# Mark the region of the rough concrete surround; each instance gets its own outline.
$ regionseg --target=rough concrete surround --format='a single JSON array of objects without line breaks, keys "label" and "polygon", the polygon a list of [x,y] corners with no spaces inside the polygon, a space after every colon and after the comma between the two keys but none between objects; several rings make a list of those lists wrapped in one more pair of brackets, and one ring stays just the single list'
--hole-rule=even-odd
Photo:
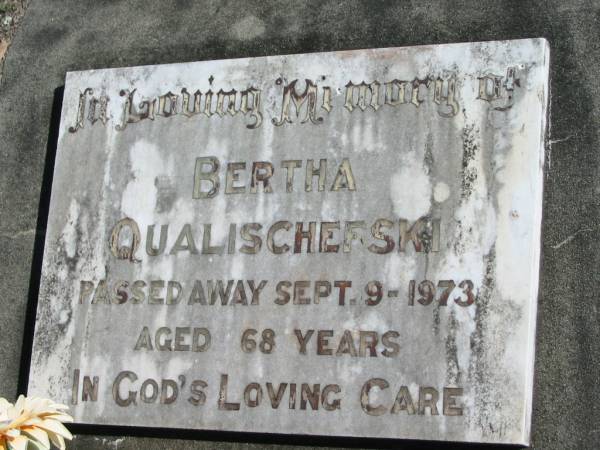
[{"label": "rough concrete surround", "polygon": [[[600,400],[597,387],[600,367],[598,308],[598,199],[600,194],[598,145],[600,48],[597,34],[600,6],[592,2],[491,2],[487,1],[431,2],[191,2],[133,1],[127,2],[31,1],[19,30],[6,56],[0,88],[0,239],[4,254],[0,274],[2,294],[0,317],[0,395],[12,399],[26,388],[33,322],[37,298],[59,124],[61,91],[67,71],[299,53],[537,37],[546,37],[550,51],[550,128],[545,153],[540,289],[538,305],[533,398],[532,447],[539,449],[595,449],[599,434]],[[290,443],[308,445],[398,447],[395,442],[301,437],[293,438],[227,433],[148,432],[141,437],[137,430],[82,428],[70,448],[145,448],[262,448]],[[428,444],[406,443],[405,448],[427,448]]]}]

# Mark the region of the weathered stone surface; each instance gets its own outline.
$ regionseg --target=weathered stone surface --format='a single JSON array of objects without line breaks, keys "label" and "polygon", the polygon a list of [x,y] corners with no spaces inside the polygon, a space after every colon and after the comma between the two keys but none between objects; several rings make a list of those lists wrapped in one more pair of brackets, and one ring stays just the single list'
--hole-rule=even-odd
[{"label": "weathered stone surface", "polygon": [[534,332],[539,266],[543,153],[549,56],[545,40],[528,40],[323,53],[73,72],[67,75],[55,167],[28,392],[70,404],[79,423],[348,436],[510,443],[528,443],[532,392]]},{"label": "weathered stone surface", "polygon": [[[0,233],[4,251],[0,274],[0,287],[4,295],[0,312],[2,336],[0,343],[0,395],[10,398],[25,390],[27,363],[21,367],[21,349],[27,300],[34,301],[39,271],[39,243],[43,236],[50,186],[43,170],[49,166],[52,174],[53,149],[50,117],[55,89],[62,85],[67,70],[317,51],[546,36],[551,48],[551,139],[548,143],[544,193],[543,258],[536,349],[532,447],[539,449],[597,449],[600,391],[596,388],[600,364],[597,285],[600,248],[597,234],[599,178],[598,126],[600,85],[596,80],[600,62],[597,28],[600,6],[588,1],[539,1],[521,2],[460,0],[456,2],[381,2],[375,8],[372,2],[349,1],[289,2],[210,2],[177,2],[178,8],[167,2],[151,0],[106,3],[64,0],[49,2],[31,0],[23,24],[7,55],[0,87],[0,130],[2,166],[0,173]],[[132,436],[132,430],[112,429],[112,436],[96,437],[89,434],[106,432],[90,426],[68,446],[73,449],[220,448],[248,448],[245,444],[158,439],[166,433],[156,430],[151,440]],[[315,441],[312,437],[292,441],[310,445],[340,445],[383,448],[431,448],[431,443],[411,444],[332,439]],[[195,440],[211,439],[274,442],[266,436],[196,433]],[[264,24],[264,28],[251,25],[242,41],[239,23]],[[444,448],[465,448],[464,444],[450,445]],[[26,362],[29,350],[26,344],[23,354]],[[279,444],[293,440],[286,437]]]}]

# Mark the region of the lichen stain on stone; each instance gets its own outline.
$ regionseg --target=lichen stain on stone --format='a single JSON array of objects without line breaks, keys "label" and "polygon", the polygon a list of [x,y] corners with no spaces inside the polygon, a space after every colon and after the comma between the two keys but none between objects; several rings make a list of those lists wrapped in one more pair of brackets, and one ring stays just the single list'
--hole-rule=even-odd
[{"label": "lichen stain on stone", "polygon": [[476,129],[474,124],[470,125],[466,125],[463,129],[462,135],[463,145],[462,165],[461,176],[461,202],[468,200],[473,190],[473,185],[478,176],[476,168],[471,164],[479,150],[478,142],[478,130]]},{"label": "lichen stain on stone", "polygon": [[456,314],[454,309],[451,309],[447,325],[448,329],[445,345],[446,355],[446,383],[449,385],[458,385],[461,381],[461,373],[458,360],[458,350],[456,340],[459,324],[456,318]]},{"label": "lichen stain on stone", "polygon": [[[60,346],[69,345],[64,342],[73,315],[69,296],[59,290],[61,283],[58,276],[54,274],[47,277],[39,295],[36,328],[36,351],[32,356],[32,367],[45,367],[46,369],[43,374],[38,374],[37,380],[43,380],[44,384],[43,389],[47,389],[50,395],[58,396],[67,389],[67,382],[59,375],[64,367],[69,364],[68,352],[60,350]],[[48,264],[56,266],[63,264],[56,255]],[[58,301],[55,299],[63,299]]]},{"label": "lichen stain on stone", "polygon": [[486,272],[476,300],[475,329],[471,336],[471,342],[472,358],[468,377],[473,386],[475,392],[474,399],[474,410],[471,414],[475,415],[473,422],[481,429],[484,434],[489,433],[490,428],[489,419],[490,409],[494,409],[493,397],[489,392],[488,378],[492,376],[486,358],[487,345],[486,338],[487,329],[486,325],[489,317],[489,303],[492,298],[495,287],[495,250],[494,247],[486,257]]},{"label": "lichen stain on stone", "polygon": [[424,154],[423,163],[424,170],[426,175],[431,175],[431,172],[434,165],[434,158],[432,150],[433,146],[433,139],[432,134],[430,131],[427,135]]},{"label": "lichen stain on stone", "polygon": [[[486,273],[476,301],[475,330],[471,336],[471,347],[473,355],[469,369],[469,379],[472,383],[475,394],[474,398],[473,423],[480,428],[482,435],[486,436],[495,435],[501,438],[506,438],[506,430],[515,429],[520,419],[519,417],[502,414],[499,405],[503,405],[503,409],[512,403],[511,410],[518,410],[518,404],[520,400],[516,394],[519,390],[516,381],[501,363],[507,353],[506,342],[512,331],[512,324],[518,323],[521,317],[521,311],[518,305],[508,299],[499,299],[497,295],[495,273],[496,269],[495,252],[494,247],[485,257]],[[502,322],[498,327],[498,320]]]}]

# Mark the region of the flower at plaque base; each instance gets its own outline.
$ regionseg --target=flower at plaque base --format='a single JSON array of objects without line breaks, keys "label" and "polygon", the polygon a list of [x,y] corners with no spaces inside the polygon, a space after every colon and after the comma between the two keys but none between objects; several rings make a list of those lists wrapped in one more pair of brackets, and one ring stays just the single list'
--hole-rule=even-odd
[{"label": "flower at plaque base", "polygon": [[65,449],[65,439],[72,439],[72,435],[61,422],[72,422],[73,418],[64,412],[68,407],[64,405],[57,404],[50,400],[36,397],[26,398],[21,394],[14,405],[3,398],[0,398],[0,450],[47,450],[51,448],[51,443],[63,450]]}]

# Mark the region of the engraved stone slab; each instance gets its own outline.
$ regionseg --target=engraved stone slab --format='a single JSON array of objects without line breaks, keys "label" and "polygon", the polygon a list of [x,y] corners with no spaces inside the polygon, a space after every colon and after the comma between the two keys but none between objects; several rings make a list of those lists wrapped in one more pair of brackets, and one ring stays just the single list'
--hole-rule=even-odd
[{"label": "engraved stone slab", "polygon": [[75,72],[67,73],[28,392],[69,404],[78,423],[282,433],[516,443],[528,443],[531,411],[549,53],[544,39],[320,53]]}]

